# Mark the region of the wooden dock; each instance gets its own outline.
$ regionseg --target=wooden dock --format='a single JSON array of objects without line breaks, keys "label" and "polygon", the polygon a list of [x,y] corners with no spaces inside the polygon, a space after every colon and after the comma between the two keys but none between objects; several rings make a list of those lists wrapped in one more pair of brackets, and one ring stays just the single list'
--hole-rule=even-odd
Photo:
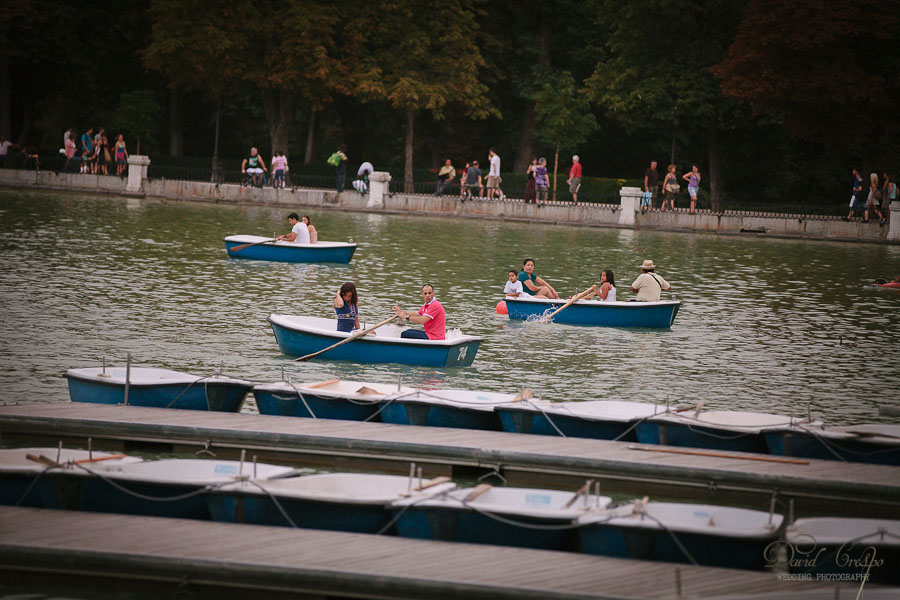
[{"label": "wooden dock", "polygon": [[205,448],[222,458],[236,457],[243,448],[262,461],[323,467],[332,470],[374,470],[408,474],[410,461],[424,467],[426,475],[474,476],[495,472],[512,484],[575,490],[589,477],[601,482],[603,491],[765,508],[773,494],[777,492],[780,512],[787,513],[786,502],[793,498],[797,513],[896,518],[900,505],[900,467],[813,460],[805,464],[763,461],[768,455],[710,453],[706,455],[676,454],[642,451],[633,443],[482,431],[241,414],[204,412],[61,402],[0,406],[0,437],[14,442],[55,446],[60,439],[70,446],[85,447],[91,437],[94,448],[126,451],[191,452]]},{"label": "wooden dock", "polygon": [[[0,507],[0,580],[13,581],[24,574],[34,576],[89,576],[97,582],[127,578],[132,586],[144,581],[176,585],[184,593],[237,589],[256,599],[288,593],[304,597],[406,599],[437,598],[468,600],[537,599],[543,600],[711,598],[736,594],[760,594],[772,600],[797,591],[818,592],[818,597],[838,598],[835,583],[781,580],[773,573],[691,566],[504,547],[404,539],[371,535],[108,514]],[[844,585],[840,597],[852,598],[856,588]]]}]

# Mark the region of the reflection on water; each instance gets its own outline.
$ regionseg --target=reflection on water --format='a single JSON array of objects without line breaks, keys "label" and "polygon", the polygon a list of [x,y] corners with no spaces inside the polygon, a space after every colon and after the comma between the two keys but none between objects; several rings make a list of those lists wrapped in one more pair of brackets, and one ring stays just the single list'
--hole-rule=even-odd
[{"label": "reflection on water", "polygon": [[[875,278],[900,276],[900,246],[669,233],[307,210],[324,240],[355,240],[360,246],[349,266],[285,264],[229,259],[222,238],[237,233],[266,235],[288,231],[285,216],[292,208],[244,207],[0,191],[0,315],[0,402],[31,402],[68,399],[63,373],[69,368],[123,361],[130,350],[136,363],[206,374],[223,364],[225,373],[260,382],[279,380],[282,370],[298,381],[334,378],[395,382],[431,388],[458,387],[514,392],[526,385],[550,398],[639,400],[688,404],[705,395],[708,406],[803,414],[809,409],[833,423],[875,420],[878,404],[897,403],[900,380],[900,292],[868,286]],[[418,307],[420,285],[431,282],[448,312],[448,325],[485,338],[472,368],[443,369],[314,361],[301,364],[281,356],[265,318],[272,312],[333,317],[332,298],[345,280],[358,284],[363,321],[374,323],[391,315],[390,306]],[[566,296],[586,289],[605,267],[613,270],[622,299],[644,258],[652,258],[684,304],[671,331],[586,328],[544,323],[512,323],[494,314],[509,268],[519,268],[525,256],[536,258],[536,271]],[[857,346],[839,345],[840,336]]]}]

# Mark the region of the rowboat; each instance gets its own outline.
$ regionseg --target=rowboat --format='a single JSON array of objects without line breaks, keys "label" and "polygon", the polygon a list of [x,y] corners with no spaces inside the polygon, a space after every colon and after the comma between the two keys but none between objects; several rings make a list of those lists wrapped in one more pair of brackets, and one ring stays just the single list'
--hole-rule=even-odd
[{"label": "rowboat", "polygon": [[663,413],[667,410],[665,406],[638,402],[616,401],[595,401],[553,402],[535,399],[498,405],[495,409],[504,430],[510,432],[601,439],[613,439],[623,441],[636,441],[634,430],[637,423],[654,415]]},{"label": "rowboat", "polygon": [[140,462],[142,458],[120,454],[71,449],[39,448],[0,449],[0,504],[50,508],[74,508],[65,501],[73,495],[77,496],[82,477],[95,468]]},{"label": "rowboat", "polygon": [[[401,339],[400,334],[407,327],[389,324],[381,327],[372,335],[367,335],[323,353],[320,358],[335,360],[345,360],[367,363],[395,363],[435,367],[470,366],[474,360],[482,338],[463,334],[457,330],[448,331],[446,340]],[[281,351],[289,356],[302,356],[319,351],[350,337],[352,333],[336,331],[336,319],[271,314],[268,318]]]},{"label": "rowboat", "polygon": [[832,578],[846,576],[849,581],[861,581],[861,577],[867,574],[870,582],[891,585],[900,585],[900,520],[825,517],[817,518],[799,519],[787,527],[785,533],[787,568],[791,573],[829,574]]},{"label": "rowboat", "polygon": [[396,530],[401,537],[500,545],[553,550],[576,550],[575,520],[581,515],[594,512],[604,513],[611,502],[611,498],[594,494],[541,489],[506,487],[498,488],[483,484],[477,487],[461,489],[420,501],[407,499],[395,501],[391,506],[397,514]]},{"label": "rowboat", "polygon": [[826,427],[820,424],[795,424],[766,429],[763,434],[770,453],[774,455],[868,463],[900,466],[900,425],[888,424],[863,424],[848,426],[832,426]]},{"label": "rowboat", "polygon": [[416,390],[396,392],[385,398],[381,410],[382,422],[402,424],[486,430],[501,430],[501,425],[495,409],[500,406],[510,402],[515,398],[514,394],[498,393],[460,389],[440,390]]},{"label": "rowboat", "polygon": [[768,453],[768,447],[762,432],[768,428],[790,425],[808,421],[785,415],[741,411],[712,410],[696,413],[681,413],[671,412],[650,417],[638,423],[635,429],[637,440],[642,443],[713,449],[718,450]]},{"label": "rowboat", "polygon": [[457,486],[446,477],[423,481],[411,477],[354,473],[326,473],[283,479],[235,483],[215,490],[206,497],[212,519],[218,521],[239,522],[366,533],[389,532],[393,514],[387,509],[394,500],[407,499],[413,502],[452,490]]},{"label": "rowboat", "polygon": [[[632,328],[660,328],[667,329],[672,326],[680,306],[681,301],[633,302],[618,301],[614,302],[602,302],[595,300],[579,300],[552,317],[553,322],[572,325]],[[506,306],[510,320],[536,320],[541,318],[566,304],[567,300],[563,299],[525,298],[506,298]]]},{"label": "rowboat", "polygon": [[[356,243],[321,241],[314,244],[301,244],[283,241],[276,241],[263,237],[251,235],[233,235],[225,238],[225,244],[228,257],[283,262],[306,263],[349,263],[357,247]],[[232,249],[247,244],[255,244],[236,250]]]},{"label": "rowboat", "polygon": [[183,518],[206,519],[210,518],[205,496],[210,490],[238,481],[249,479],[262,480],[274,477],[285,477],[295,473],[293,468],[253,462],[221,460],[185,459],[164,459],[126,465],[105,467],[99,477],[87,478],[82,487],[80,510],[102,512]]},{"label": "rowboat", "polygon": [[776,540],[784,517],[778,513],[708,505],[639,501],[629,507],[619,508],[609,514],[582,515],[578,520],[578,534],[582,551],[586,553],[624,558],[678,562],[695,562],[701,565],[750,569],[763,568],[765,548]]},{"label": "rowboat", "polygon": [[291,416],[360,421],[380,420],[379,408],[384,399],[398,393],[403,394],[412,393],[416,390],[396,384],[367,383],[334,379],[312,383],[296,383],[289,381],[282,381],[254,386],[253,391],[260,413],[268,415]]},{"label": "rowboat", "polygon": [[128,404],[138,406],[229,412],[239,411],[244,398],[253,385],[251,382],[215,374],[208,376],[198,376],[166,369],[147,367],[93,367],[89,368],[71,369],[66,373],[71,401],[107,404]]}]

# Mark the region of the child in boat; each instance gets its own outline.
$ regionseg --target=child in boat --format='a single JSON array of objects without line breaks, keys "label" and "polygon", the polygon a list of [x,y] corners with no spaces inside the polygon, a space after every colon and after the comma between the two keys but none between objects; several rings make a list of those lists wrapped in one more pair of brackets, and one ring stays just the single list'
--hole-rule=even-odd
[{"label": "child in boat", "polygon": [[614,275],[612,271],[608,269],[601,272],[600,284],[599,289],[597,285],[592,286],[592,293],[587,295],[584,299],[589,299],[593,296],[597,296],[597,299],[602,302],[616,302],[616,289],[614,279]]},{"label": "child in boat", "polygon": [[514,270],[508,270],[508,281],[505,286],[504,291],[505,296],[515,298],[530,297],[523,289],[522,282],[518,280],[518,273]]}]

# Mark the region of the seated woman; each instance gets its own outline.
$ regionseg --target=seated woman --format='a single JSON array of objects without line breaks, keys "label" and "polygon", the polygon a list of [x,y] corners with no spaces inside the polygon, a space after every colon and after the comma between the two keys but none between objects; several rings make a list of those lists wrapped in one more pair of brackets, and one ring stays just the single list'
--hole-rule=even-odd
[{"label": "seated woman", "polygon": [[596,284],[592,288],[592,293],[586,296],[585,299],[589,299],[594,295],[598,296],[599,301],[604,302],[616,302],[616,289],[614,279],[614,273],[609,269],[601,271],[600,284],[599,290]]},{"label": "seated woman", "polygon": [[358,316],[358,297],[355,285],[351,281],[343,284],[334,299],[334,306],[337,317],[337,331],[350,332],[360,328]]},{"label": "seated woman", "polygon": [[307,225],[308,230],[309,234],[310,244],[316,244],[318,237],[316,228],[311,224],[310,218],[307,214],[301,217],[301,221]]},{"label": "seated woman", "polygon": [[535,265],[534,260],[527,257],[523,263],[523,269],[518,276],[518,280],[522,282],[524,292],[532,296],[540,298],[558,299],[559,296],[555,289],[547,282],[534,274],[534,269]]}]

